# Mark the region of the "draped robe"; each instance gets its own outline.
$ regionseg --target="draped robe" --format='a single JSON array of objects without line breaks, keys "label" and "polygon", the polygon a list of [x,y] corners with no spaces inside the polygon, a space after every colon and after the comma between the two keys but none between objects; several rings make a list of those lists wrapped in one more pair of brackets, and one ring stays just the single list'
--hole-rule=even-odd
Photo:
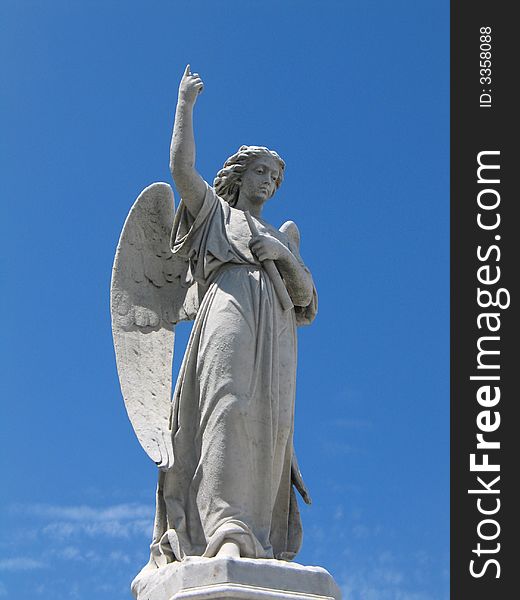
[{"label": "draped robe", "polygon": [[[208,185],[203,205],[195,219],[182,202],[176,215],[172,235],[172,251],[189,262],[189,279],[197,283],[203,294],[178,378],[173,398],[171,424],[175,465],[159,477],[155,526],[151,562],[158,566],[190,556],[215,556],[225,539],[237,542],[242,557],[292,559],[301,545],[301,523],[291,479],[297,346],[296,325],[310,323],[316,314],[316,292],[309,306],[283,310],[268,276],[248,247],[251,233],[243,211],[231,207]],[[273,235],[286,245],[304,268],[298,249],[286,235],[259,219],[255,221],[259,231]]]}]

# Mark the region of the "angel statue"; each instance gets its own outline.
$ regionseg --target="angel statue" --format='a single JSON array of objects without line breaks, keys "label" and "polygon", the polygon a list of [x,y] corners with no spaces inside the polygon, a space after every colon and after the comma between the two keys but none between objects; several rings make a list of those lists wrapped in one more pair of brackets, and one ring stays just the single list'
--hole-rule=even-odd
[{"label": "angel statue", "polygon": [[[193,108],[204,85],[198,73],[191,73],[188,64],[180,82],[171,149],[171,172],[181,200],[175,213],[172,187],[162,182],[146,187],[130,210],[121,235],[114,264],[111,293],[112,326],[119,378],[128,414],[141,445],[159,468],[156,512],[149,570],[193,556],[293,559],[301,544],[302,529],[294,488],[310,503],[294,454],[293,439],[297,347],[296,326],[312,323],[318,308],[312,276],[299,255],[299,231],[291,220],[277,229],[262,218],[262,209],[283,182],[285,163],[276,152],[260,146],[243,146],[226,161],[210,187],[195,170],[195,145],[193,129]],[[172,396],[172,362],[175,323],[185,320],[195,321]]]}]

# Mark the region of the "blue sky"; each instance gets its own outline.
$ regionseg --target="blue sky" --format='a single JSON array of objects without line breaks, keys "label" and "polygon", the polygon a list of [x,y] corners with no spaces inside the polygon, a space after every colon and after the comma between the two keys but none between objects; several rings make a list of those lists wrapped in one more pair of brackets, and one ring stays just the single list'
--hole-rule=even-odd
[{"label": "blue sky", "polygon": [[305,537],[298,563],[322,565],[331,571],[349,600],[442,600],[448,598],[449,511],[448,265],[449,155],[449,4],[445,1],[200,1],[5,0],[0,6],[1,132],[2,346],[2,488],[0,492],[0,598],[129,600],[129,582],[146,561],[153,516],[156,470],[135,439],[120,396],[112,347],[108,302],[111,266],[119,232],[130,205],[144,187],[155,181],[169,181],[168,152],[178,82],[187,62],[202,75],[206,87],[196,106],[197,167],[209,182],[226,158],[242,144],[266,145],[278,151],[287,163],[285,182],[263,215],[275,225],[293,218],[302,233],[302,254],[316,280],[321,304],[313,327],[300,330],[296,438],[300,466],[315,503],[302,509]]}]

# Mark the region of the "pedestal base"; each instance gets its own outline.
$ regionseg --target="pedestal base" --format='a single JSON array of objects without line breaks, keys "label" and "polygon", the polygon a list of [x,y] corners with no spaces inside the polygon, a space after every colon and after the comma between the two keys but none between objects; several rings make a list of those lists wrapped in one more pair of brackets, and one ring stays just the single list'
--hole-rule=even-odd
[{"label": "pedestal base", "polygon": [[308,567],[289,562],[267,559],[221,558],[208,558],[190,557],[181,562],[172,563],[161,568],[141,572],[131,585],[136,600],[341,600],[339,589],[332,577],[326,570],[320,567]]}]

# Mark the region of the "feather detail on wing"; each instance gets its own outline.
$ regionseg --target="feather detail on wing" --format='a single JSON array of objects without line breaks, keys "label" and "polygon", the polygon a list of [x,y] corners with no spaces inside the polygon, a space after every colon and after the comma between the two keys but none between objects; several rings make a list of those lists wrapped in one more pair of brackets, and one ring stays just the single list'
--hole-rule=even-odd
[{"label": "feather detail on wing", "polygon": [[197,286],[186,283],[187,262],[172,254],[170,240],[175,208],[172,188],[167,183],[155,183],[146,188],[140,195],[131,209],[124,225],[117,249],[113,269],[111,291],[112,330],[119,378],[127,412],[139,442],[150,457],[160,468],[167,469],[173,465],[173,454],[169,421],[171,408],[174,326],[178,321],[194,319],[198,306]]}]

